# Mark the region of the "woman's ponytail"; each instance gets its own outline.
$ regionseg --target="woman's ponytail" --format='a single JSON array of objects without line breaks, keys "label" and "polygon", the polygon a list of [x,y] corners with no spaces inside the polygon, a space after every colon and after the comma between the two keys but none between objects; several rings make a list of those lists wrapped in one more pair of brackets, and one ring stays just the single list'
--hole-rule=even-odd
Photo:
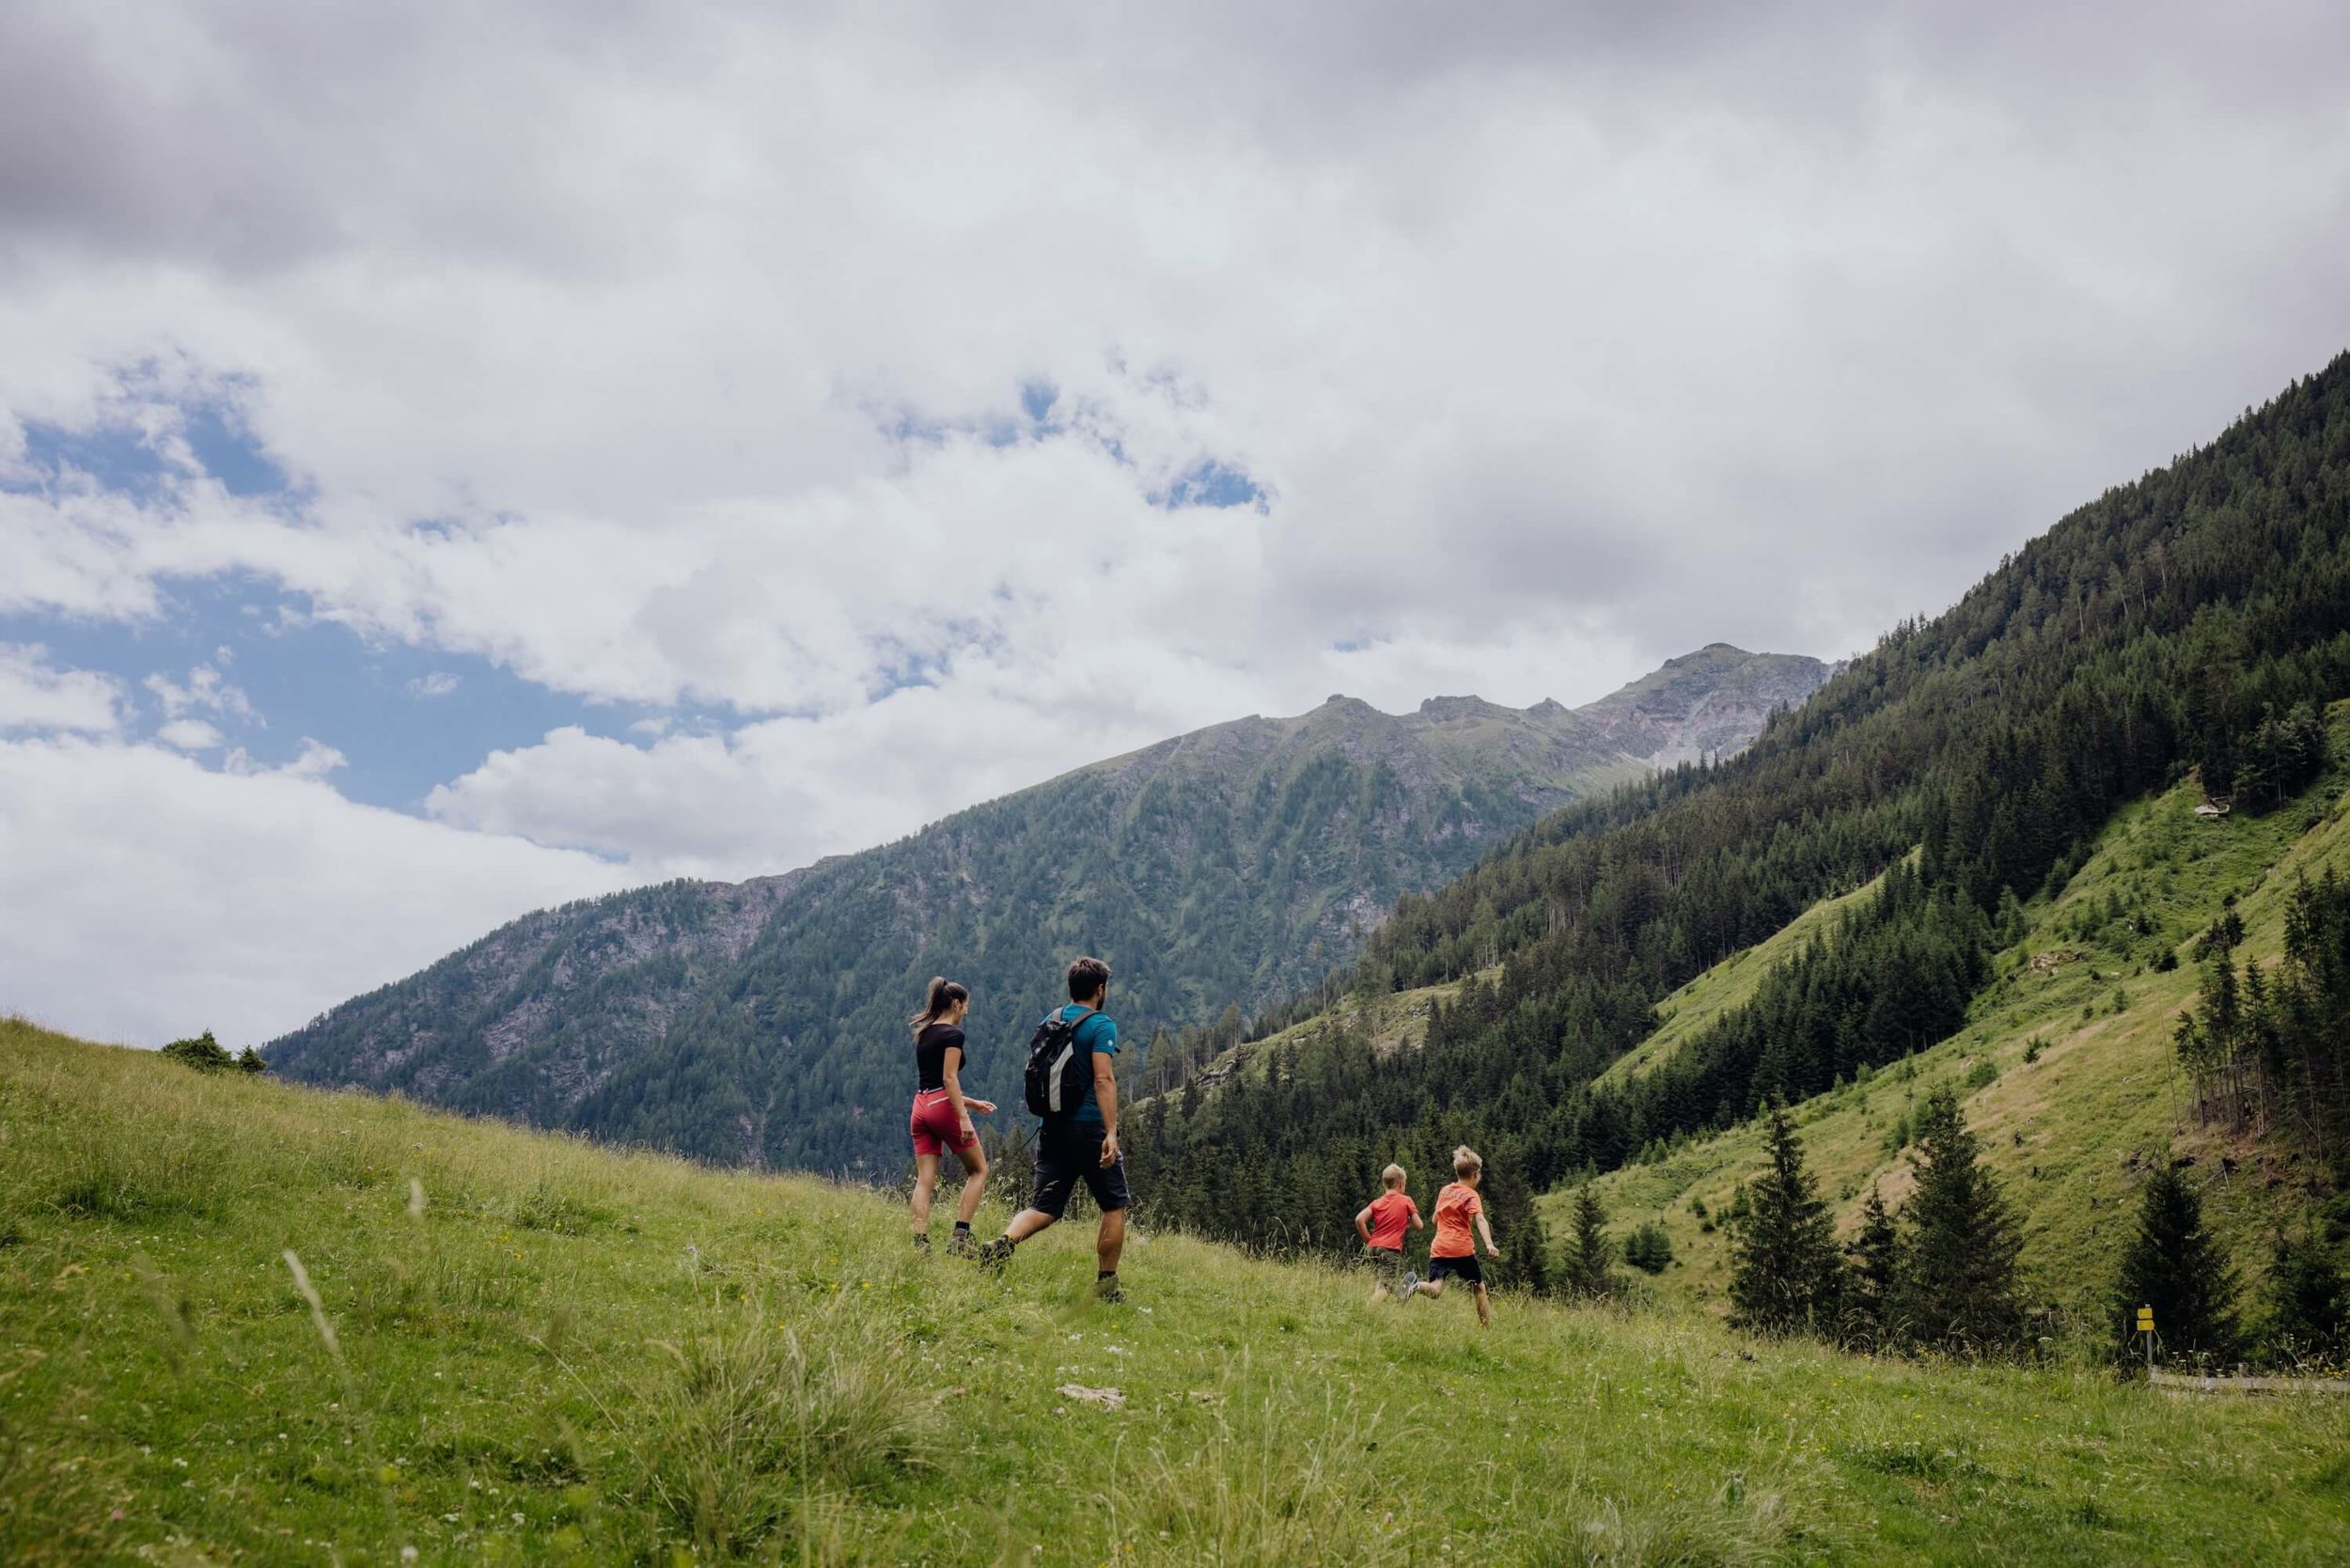
[{"label": "woman's ponytail", "polygon": [[929,982],[923,1010],[914,1014],[910,1020],[914,1033],[917,1036],[955,1005],[966,1001],[968,994],[964,985],[935,976]]}]

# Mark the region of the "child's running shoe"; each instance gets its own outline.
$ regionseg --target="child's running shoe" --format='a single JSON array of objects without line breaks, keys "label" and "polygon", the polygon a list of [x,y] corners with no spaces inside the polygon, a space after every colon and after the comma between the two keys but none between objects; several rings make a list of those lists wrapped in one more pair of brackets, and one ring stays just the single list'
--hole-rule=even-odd
[{"label": "child's running shoe", "polygon": [[926,1257],[931,1251],[931,1240],[927,1233],[917,1233],[913,1236],[913,1245],[916,1253]]},{"label": "child's running shoe", "polygon": [[1094,1290],[1097,1300],[1109,1305],[1122,1304],[1124,1296],[1117,1277],[1113,1275],[1109,1278],[1097,1279]]},{"label": "child's running shoe", "polygon": [[959,1230],[953,1234],[946,1247],[947,1255],[956,1257],[970,1257],[976,1252],[977,1245],[968,1230]]},{"label": "child's running shoe", "polygon": [[994,1274],[1000,1275],[1013,1254],[1014,1245],[1008,1237],[999,1237],[977,1247],[971,1255],[979,1266]]},{"label": "child's running shoe", "polygon": [[1399,1303],[1407,1302],[1415,1297],[1418,1293],[1418,1277],[1416,1272],[1407,1272],[1403,1278],[1399,1288],[1398,1299]]}]

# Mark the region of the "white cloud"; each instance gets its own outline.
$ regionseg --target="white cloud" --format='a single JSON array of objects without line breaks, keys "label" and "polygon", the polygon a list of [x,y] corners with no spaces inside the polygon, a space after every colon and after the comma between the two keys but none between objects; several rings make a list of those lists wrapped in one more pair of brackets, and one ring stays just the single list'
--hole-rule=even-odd
[{"label": "white cloud", "polygon": [[460,678],[452,673],[438,670],[409,680],[407,689],[412,695],[426,698],[433,698],[448,695],[457,690],[461,682]]},{"label": "white cloud", "polygon": [[323,779],[336,771],[347,766],[348,759],[339,749],[305,736],[294,758],[274,767],[259,762],[243,746],[229,748],[222,761],[222,770],[230,775],[246,776],[272,775],[292,778]]},{"label": "white cloud", "polygon": [[[255,575],[366,638],[478,657],[561,692],[651,707],[626,745],[572,729],[497,750],[430,797],[433,855],[509,856],[509,834],[624,856],[636,870],[766,871],[872,840],[1066,766],[1244,712],[1299,712],[1339,688],[1399,708],[1440,690],[1576,702],[1704,641],[1836,655],[1940,603],[2069,507],[2186,447],[2350,341],[2350,103],[2338,89],[2350,11],[2141,6],[2125,29],[2086,7],[1898,8],[1859,26],[1829,8],[1480,8],[1093,6],[1002,21],[948,6],[917,24],[840,8],[46,3],[0,10],[0,612],[155,622],[180,581]],[[229,409],[295,481],[290,496],[238,495],[200,462],[190,408]],[[156,472],[129,490],[40,455],[36,427],[133,432]],[[219,658],[147,684],[170,724],[260,722]],[[1162,510],[1149,500],[1208,459],[1248,474],[1261,508]],[[75,765],[167,789],[196,765],[88,747],[26,776],[66,791]],[[108,734],[118,701],[69,673],[39,700]],[[273,783],[330,803],[328,746]],[[375,816],[319,808],[316,830],[379,841]]]},{"label": "white cloud", "polygon": [[196,752],[221,748],[227,742],[219,729],[208,722],[191,718],[180,718],[167,721],[157,729],[156,737],[166,745],[181,751]]},{"label": "white cloud", "polygon": [[[1495,682],[1517,646],[1566,615],[1653,661],[1712,638],[1836,653],[1936,603],[2067,506],[2182,447],[2350,338],[2331,260],[2350,245],[2350,108],[2309,65],[2344,37],[2324,8],[2217,28],[2198,7],[2152,8],[2123,35],[2041,10],[1846,27],[1795,5],[1700,25],[1565,8],[1496,9],[1475,27],[1309,8],[1280,29],[1247,8],[1103,9],[985,36],[950,12],[925,28],[733,8],[510,10],[496,27],[458,8],[351,16],[187,3],[166,11],[35,5],[3,24],[27,73],[16,115],[71,101],[89,133],[21,173],[6,221],[19,259],[0,291],[0,403],[31,417],[144,417],[171,463],[168,505],[125,512],[112,496],[9,500],[32,543],[5,594],[94,614],[149,614],[159,574],[260,572],[366,632],[483,654],[562,689],[631,700],[837,713],[862,702],[901,656],[983,650],[1013,613],[1077,619],[1151,569],[1245,605],[1117,606],[1115,635],[1209,645],[1232,681],[1260,689],[1322,645],[1381,636],[1444,644]],[[183,397],[243,397],[250,426],[311,490],[300,516],[229,495],[197,475],[169,411]],[[1277,498],[1244,529],[1136,504],[1205,456],[1245,468]],[[1055,385],[1062,437],[1000,456],[890,439],[887,423],[1023,431],[1019,387]],[[1173,59],[1228,90],[1171,92]]]},{"label": "white cloud", "polygon": [[56,669],[48,665],[46,650],[39,646],[0,644],[0,735],[14,731],[62,731],[102,736],[115,735],[120,725],[120,687],[112,679],[93,672]]},{"label": "white cloud", "polygon": [[151,746],[35,741],[0,743],[0,1006],[86,1035],[150,1044],[212,1027],[229,1043],[260,1043],[343,998],[400,977],[529,908],[614,889],[624,873],[589,857],[465,832],[350,803],[323,783],[287,772],[232,776]]},{"label": "white cloud", "polygon": [[188,713],[200,710],[257,723],[260,720],[243,691],[225,680],[219,670],[210,666],[199,666],[190,669],[186,684],[178,683],[160,671],[149,675],[143,684],[158,699],[167,719],[177,719]]},{"label": "white cloud", "polygon": [[295,758],[277,770],[290,776],[304,778],[322,778],[331,773],[347,765],[347,758],[339,749],[305,736]]}]

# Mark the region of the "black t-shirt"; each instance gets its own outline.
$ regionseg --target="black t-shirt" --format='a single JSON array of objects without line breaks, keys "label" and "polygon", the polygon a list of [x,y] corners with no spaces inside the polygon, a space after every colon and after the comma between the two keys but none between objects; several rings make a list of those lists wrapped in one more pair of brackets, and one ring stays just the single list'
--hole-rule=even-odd
[{"label": "black t-shirt", "polygon": [[944,1077],[945,1055],[948,1048],[964,1048],[965,1033],[956,1026],[932,1022],[916,1038],[915,1048],[920,1090],[943,1090],[946,1086]]}]

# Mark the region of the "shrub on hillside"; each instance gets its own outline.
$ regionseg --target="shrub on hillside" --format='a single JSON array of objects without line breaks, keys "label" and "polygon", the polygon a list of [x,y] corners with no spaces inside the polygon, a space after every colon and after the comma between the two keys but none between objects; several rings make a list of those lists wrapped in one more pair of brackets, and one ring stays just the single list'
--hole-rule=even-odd
[{"label": "shrub on hillside", "polygon": [[160,1055],[201,1072],[223,1071],[237,1065],[237,1058],[218,1043],[212,1031],[208,1029],[196,1037],[172,1042],[162,1047]]},{"label": "shrub on hillside", "polygon": [[1624,1243],[1623,1255],[1627,1263],[1651,1275],[1660,1274],[1673,1262],[1673,1251],[1669,1235],[1660,1224],[1651,1221],[1641,1225]]}]

